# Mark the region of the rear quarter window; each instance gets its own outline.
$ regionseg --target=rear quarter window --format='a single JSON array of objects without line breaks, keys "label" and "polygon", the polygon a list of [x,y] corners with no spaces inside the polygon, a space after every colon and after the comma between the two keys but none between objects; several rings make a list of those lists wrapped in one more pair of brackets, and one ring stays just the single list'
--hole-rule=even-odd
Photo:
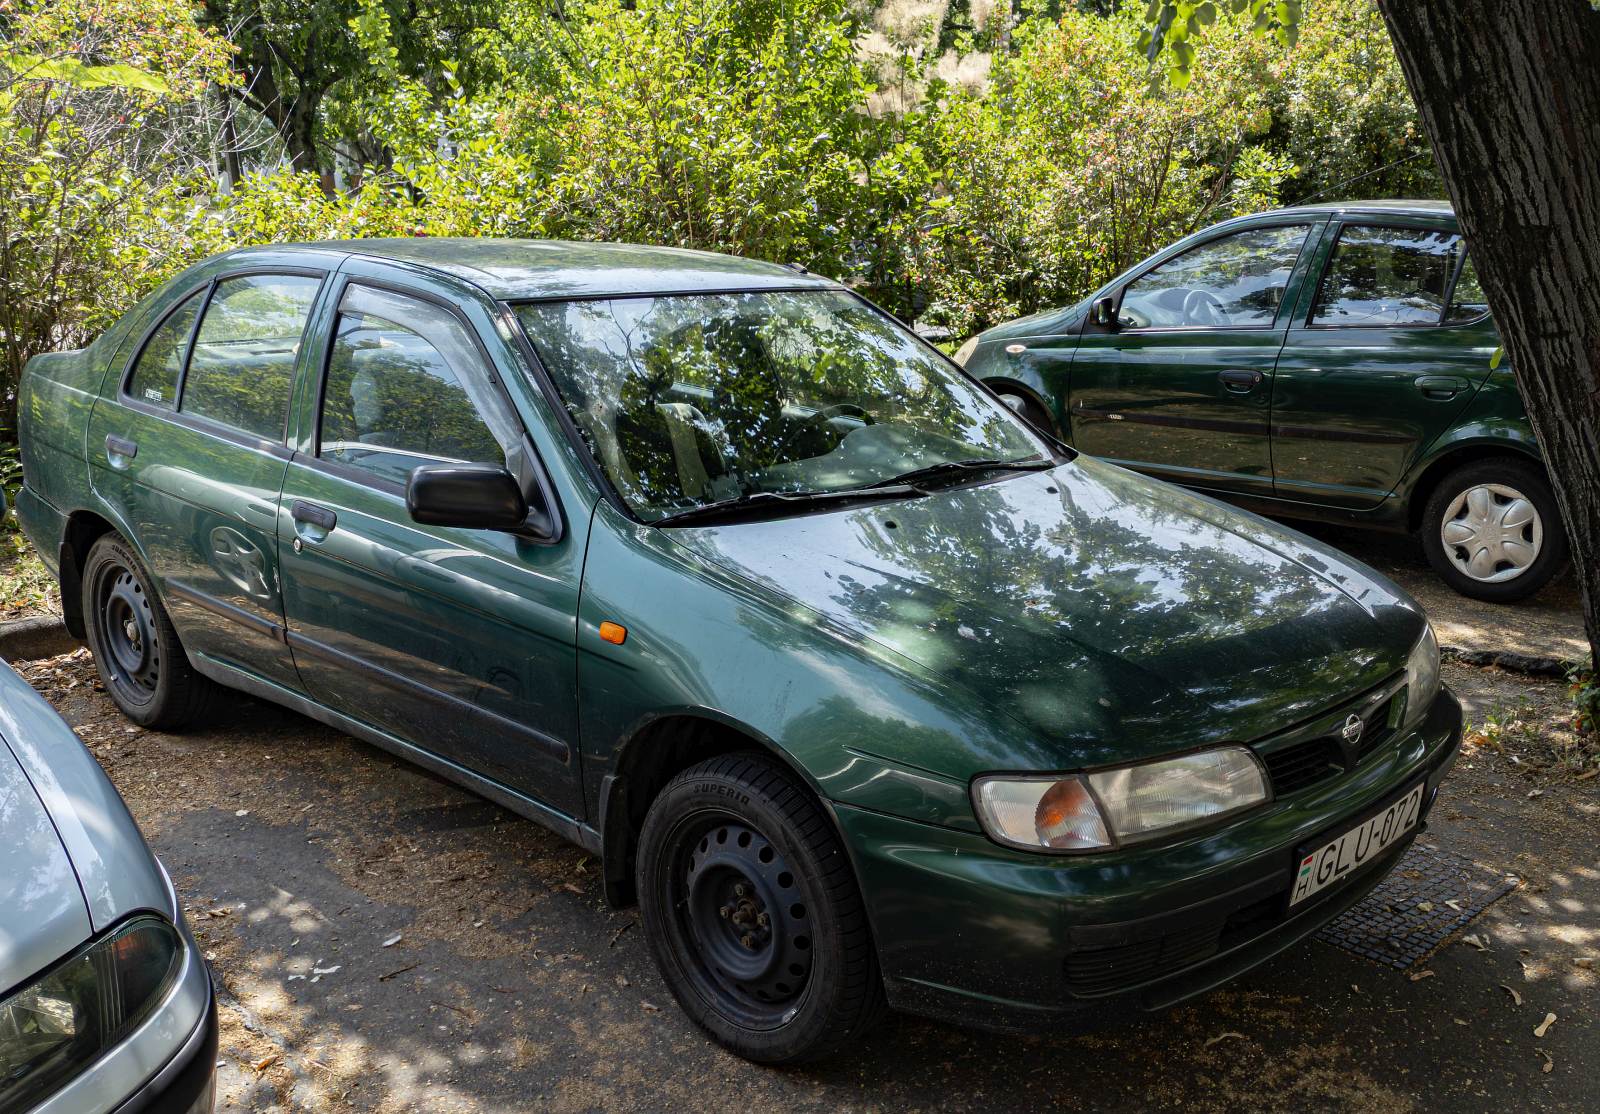
[{"label": "rear quarter window", "polygon": [[139,356],[130,378],[127,390],[130,396],[148,404],[174,410],[177,399],[177,391],[188,341],[204,292],[199,292],[189,297],[154,330]]}]

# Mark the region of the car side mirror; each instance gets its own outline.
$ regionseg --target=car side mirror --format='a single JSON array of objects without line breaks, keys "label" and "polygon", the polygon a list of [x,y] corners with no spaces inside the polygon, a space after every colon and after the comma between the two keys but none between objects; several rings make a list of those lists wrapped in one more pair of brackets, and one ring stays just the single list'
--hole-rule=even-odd
[{"label": "car side mirror", "polygon": [[1090,316],[1091,322],[1097,326],[1114,332],[1118,327],[1116,298],[1112,295],[1108,295],[1096,300],[1092,306]]},{"label": "car side mirror", "polygon": [[436,464],[418,466],[410,474],[406,489],[406,505],[411,518],[419,524],[484,530],[518,530],[529,521],[529,505],[518,482],[505,467],[487,464]]}]

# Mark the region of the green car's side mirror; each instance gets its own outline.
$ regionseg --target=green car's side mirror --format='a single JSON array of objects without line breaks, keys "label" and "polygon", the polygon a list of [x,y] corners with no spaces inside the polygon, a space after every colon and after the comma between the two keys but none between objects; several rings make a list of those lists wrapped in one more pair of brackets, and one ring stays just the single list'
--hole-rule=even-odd
[{"label": "green car's side mirror", "polygon": [[411,472],[406,490],[406,504],[412,519],[420,524],[474,529],[515,530],[523,527],[529,518],[529,505],[517,481],[507,469],[496,465],[474,464],[421,465]]},{"label": "green car's side mirror", "polygon": [[1094,325],[1114,332],[1118,326],[1115,296],[1108,295],[1096,300],[1091,308],[1090,319]]}]

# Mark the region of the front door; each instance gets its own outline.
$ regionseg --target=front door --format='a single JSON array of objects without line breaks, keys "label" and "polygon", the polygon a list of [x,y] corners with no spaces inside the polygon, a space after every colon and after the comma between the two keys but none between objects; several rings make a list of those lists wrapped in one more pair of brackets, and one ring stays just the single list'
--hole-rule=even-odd
[{"label": "front door", "polygon": [[1370,508],[1385,500],[1429,445],[1456,421],[1487,374],[1498,337],[1460,236],[1451,228],[1349,222],[1330,229],[1319,280],[1308,310],[1298,313],[1279,358],[1272,407],[1273,448],[1276,494],[1282,498],[1337,507]]},{"label": "front door", "polygon": [[182,298],[149,333],[111,397],[97,401],[89,425],[89,452],[93,485],[129,526],[151,572],[159,579],[174,627],[188,651],[298,691],[298,674],[281,636],[283,620],[276,527],[278,493],[289,456],[284,431],[303,335],[325,274],[302,271],[224,275]]},{"label": "front door", "polygon": [[1273,370],[1284,337],[1280,311],[1298,278],[1297,266],[1312,226],[1302,222],[1253,227],[1209,240],[1162,261],[1125,285],[1118,294],[1117,326],[1104,332],[1088,326],[1072,363],[1068,415],[1074,446],[1086,452],[1184,483],[1223,490],[1270,494],[1272,481],[1269,420]]},{"label": "front door", "polygon": [[284,536],[283,572],[290,645],[308,691],[321,704],[571,815],[582,815],[576,753],[575,548],[582,538],[543,544],[512,533],[419,525],[406,512],[405,487],[411,468],[437,462],[507,463],[509,453],[531,451],[472,326],[447,304],[352,279],[337,304],[315,428],[288,466],[279,510]]}]

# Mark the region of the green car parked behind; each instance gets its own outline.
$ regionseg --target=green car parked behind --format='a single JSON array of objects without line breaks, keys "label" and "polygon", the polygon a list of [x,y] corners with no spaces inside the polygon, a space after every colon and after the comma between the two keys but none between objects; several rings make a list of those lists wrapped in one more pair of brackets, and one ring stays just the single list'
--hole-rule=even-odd
[{"label": "green car parked behind", "polygon": [[1057,433],[1082,451],[1273,514],[1419,533],[1431,565],[1453,589],[1478,599],[1505,602],[1533,595],[1561,570],[1568,551],[1563,524],[1510,368],[1490,369],[1499,338],[1450,208],[1435,202],[1370,202],[1285,209],[1232,220],[1194,234],[1129,269],[1079,304],[1006,323],[970,339],[956,358],[1038,425]]}]

